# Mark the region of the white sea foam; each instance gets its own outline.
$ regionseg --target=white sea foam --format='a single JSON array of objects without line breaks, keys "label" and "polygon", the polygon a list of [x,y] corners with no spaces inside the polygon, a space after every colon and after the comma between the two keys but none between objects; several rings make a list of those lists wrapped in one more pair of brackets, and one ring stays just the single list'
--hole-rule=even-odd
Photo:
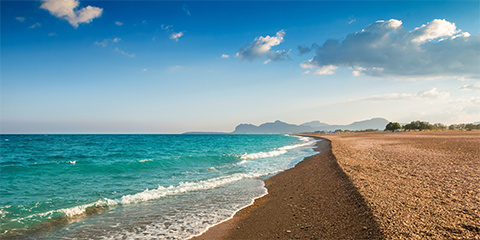
[{"label": "white sea foam", "polygon": [[136,194],[128,195],[123,196],[119,199],[114,200],[106,198],[101,199],[96,202],[68,208],[53,210],[44,213],[34,214],[20,219],[12,219],[12,221],[21,221],[21,220],[34,218],[39,216],[41,217],[52,218],[57,213],[61,213],[68,217],[72,217],[83,214],[90,208],[99,207],[110,207],[118,205],[125,205],[143,202],[192,191],[211,189],[225,184],[248,178],[253,178],[262,176],[265,173],[253,173],[249,174],[239,173],[229,176],[224,176],[196,182],[180,182],[178,186],[172,186],[166,187],[160,186],[156,189],[147,189]]},{"label": "white sea foam", "polygon": [[[180,197],[176,200],[180,202],[181,206],[185,206],[188,211],[178,211],[178,206],[174,207],[174,211],[167,210],[165,213],[155,217],[151,223],[132,229],[131,227],[122,225],[113,231],[105,234],[105,236],[97,236],[103,239],[189,239],[194,236],[198,236],[211,227],[221,223],[230,219],[240,210],[254,203],[254,200],[267,194],[267,190],[264,186],[264,182],[257,180],[251,180],[248,184],[256,183],[254,191],[245,190],[245,182],[235,186],[235,184],[216,192],[210,193],[213,198],[206,199],[200,203],[196,203],[192,202],[191,198],[184,198]],[[228,197],[221,197],[224,193]],[[178,202],[170,202],[174,205]],[[204,197],[208,195],[201,195]],[[216,196],[221,198],[214,198]]]},{"label": "white sea foam", "polygon": [[8,205],[4,207],[0,207],[0,219],[2,219],[7,215],[8,211],[4,209],[10,207],[10,205]]},{"label": "white sea foam", "polygon": [[136,194],[123,196],[122,198],[116,201],[120,204],[129,204],[147,201],[161,198],[167,196],[175,195],[187,192],[201,190],[211,189],[219,186],[246,178],[250,178],[259,177],[264,174],[258,173],[245,174],[243,173],[239,173],[229,176],[225,176],[214,178],[196,182],[180,182],[178,186],[172,186],[166,187],[160,186],[156,189],[147,189],[144,191]]},{"label": "white sea foam", "polygon": [[143,162],[154,161],[151,159],[144,159],[142,160],[137,161],[139,162]]},{"label": "white sea foam", "polygon": [[68,217],[72,217],[78,215],[84,214],[88,208],[97,207],[109,207],[113,206],[118,205],[118,202],[107,198],[103,198],[105,199],[101,199],[96,202],[73,207],[55,210],[48,211],[48,212],[30,215],[26,217],[22,218],[12,219],[12,221],[17,221],[19,222],[28,219],[30,219],[38,217],[45,217],[49,219],[50,219],[57,213],[63,214]]},{"label": "white sea foam", "polygon": [[242,155],[241,158],[242,159],[244,160],[249,159],[251,160],[254,159],[266,158],[278,156],[285,154],[288,151],[284,150],[273,150],[275,151],[266,152],[262,152],[247,154]]},{"label": "white sea foam", "polygon": [[261,152],[255,153],[245,154],[241,156],[241,159],[246,160],[248,160],[266,158],[279,156],[284,154],[288,152],[287,151],[291,149],[313,145],[317,140],[307,137],[298,137],[300,138],[298,139],[302,141],[302,143],[292,145],[288,145],[268,152]]}]

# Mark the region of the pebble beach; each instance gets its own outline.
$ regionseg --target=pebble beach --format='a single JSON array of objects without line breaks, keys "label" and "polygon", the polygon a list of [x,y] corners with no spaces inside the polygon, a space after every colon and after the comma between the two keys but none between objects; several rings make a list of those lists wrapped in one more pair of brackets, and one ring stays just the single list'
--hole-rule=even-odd
[{"label": "pebble beach", "polygon": [[480,239],[480,192],[477,188],[480,184],[480,131],[428,131],[424,132],[410,132],[346,133],[334,135],[308,135],[323,139],[317,146],[318,154],[304,160],[293,168],[265,180],[268,192],[266,196],[256,200],[254,204],[238,212],[232,219],[214,227],[194,239]]}]

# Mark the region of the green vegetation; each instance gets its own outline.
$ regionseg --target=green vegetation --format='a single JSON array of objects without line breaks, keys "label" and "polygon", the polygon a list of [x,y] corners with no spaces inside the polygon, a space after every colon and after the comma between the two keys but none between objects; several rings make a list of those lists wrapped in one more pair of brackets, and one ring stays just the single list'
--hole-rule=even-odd
[{"label": "green vegetation", "polygon": [[430,124],[430,123],[423,121],[412,121],[412,122],[401,127],[404,129],[407,130],[433,130],[433,125]]},{"label": "green vegetation", "polygon": [[453,124],[447,127],[447,125],[440,123],[431,124],[428,122],[424,121],[420,121],[416,120],[418,121],[413,121],[410,123],[400,126],[400,124],[396,122],[389,122],[386,126],[385,131],[396,131],[401,129],[408,130],[420,131],[427,130],[465,130],[469,131],[477,129],[480,129],[480,124],[475,124],[471,123],[467,124]]},{"label": "green vegetation", "polygon": [[395,131],[402,128],[400,124],[397,122],[389,122],[386,126],[385,130],[391,131]]}]

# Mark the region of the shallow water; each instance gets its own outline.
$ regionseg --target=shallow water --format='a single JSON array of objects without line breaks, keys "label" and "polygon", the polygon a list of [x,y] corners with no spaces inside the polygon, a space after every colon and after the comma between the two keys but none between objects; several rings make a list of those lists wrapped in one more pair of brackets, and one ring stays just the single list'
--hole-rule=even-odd
[{"label": "shallow water", "polygon": [[281,135],[1,135],[1,183],[0,192],[1,238],[31,237],[37,239],[90,239],[142,238],[183,239],[201,233],[207,228],[230,217],[241,208],[252,203],[254,199],[267,193],[261,178],[292,167],[306,156],[313,154],[314,139]]}]

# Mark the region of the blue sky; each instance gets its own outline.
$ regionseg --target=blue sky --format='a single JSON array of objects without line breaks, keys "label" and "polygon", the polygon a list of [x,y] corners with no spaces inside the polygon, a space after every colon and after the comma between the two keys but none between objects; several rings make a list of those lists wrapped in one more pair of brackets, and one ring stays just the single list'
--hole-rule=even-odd
[{"label": "blue sky", "polygon": [[1,1],[1,133],[179,133],[187,131],[232,131],[238,123],[258,124],[279,120],[296,124],[317,120],[331,124],[345,124],[375,117],[384,117],[391,121],[406,122],[421,120],[448,124],[480,121],[480,1],[404,1],[400,2],[364,1],[253,2],[107,1],[52,0],[48,1]]}]

